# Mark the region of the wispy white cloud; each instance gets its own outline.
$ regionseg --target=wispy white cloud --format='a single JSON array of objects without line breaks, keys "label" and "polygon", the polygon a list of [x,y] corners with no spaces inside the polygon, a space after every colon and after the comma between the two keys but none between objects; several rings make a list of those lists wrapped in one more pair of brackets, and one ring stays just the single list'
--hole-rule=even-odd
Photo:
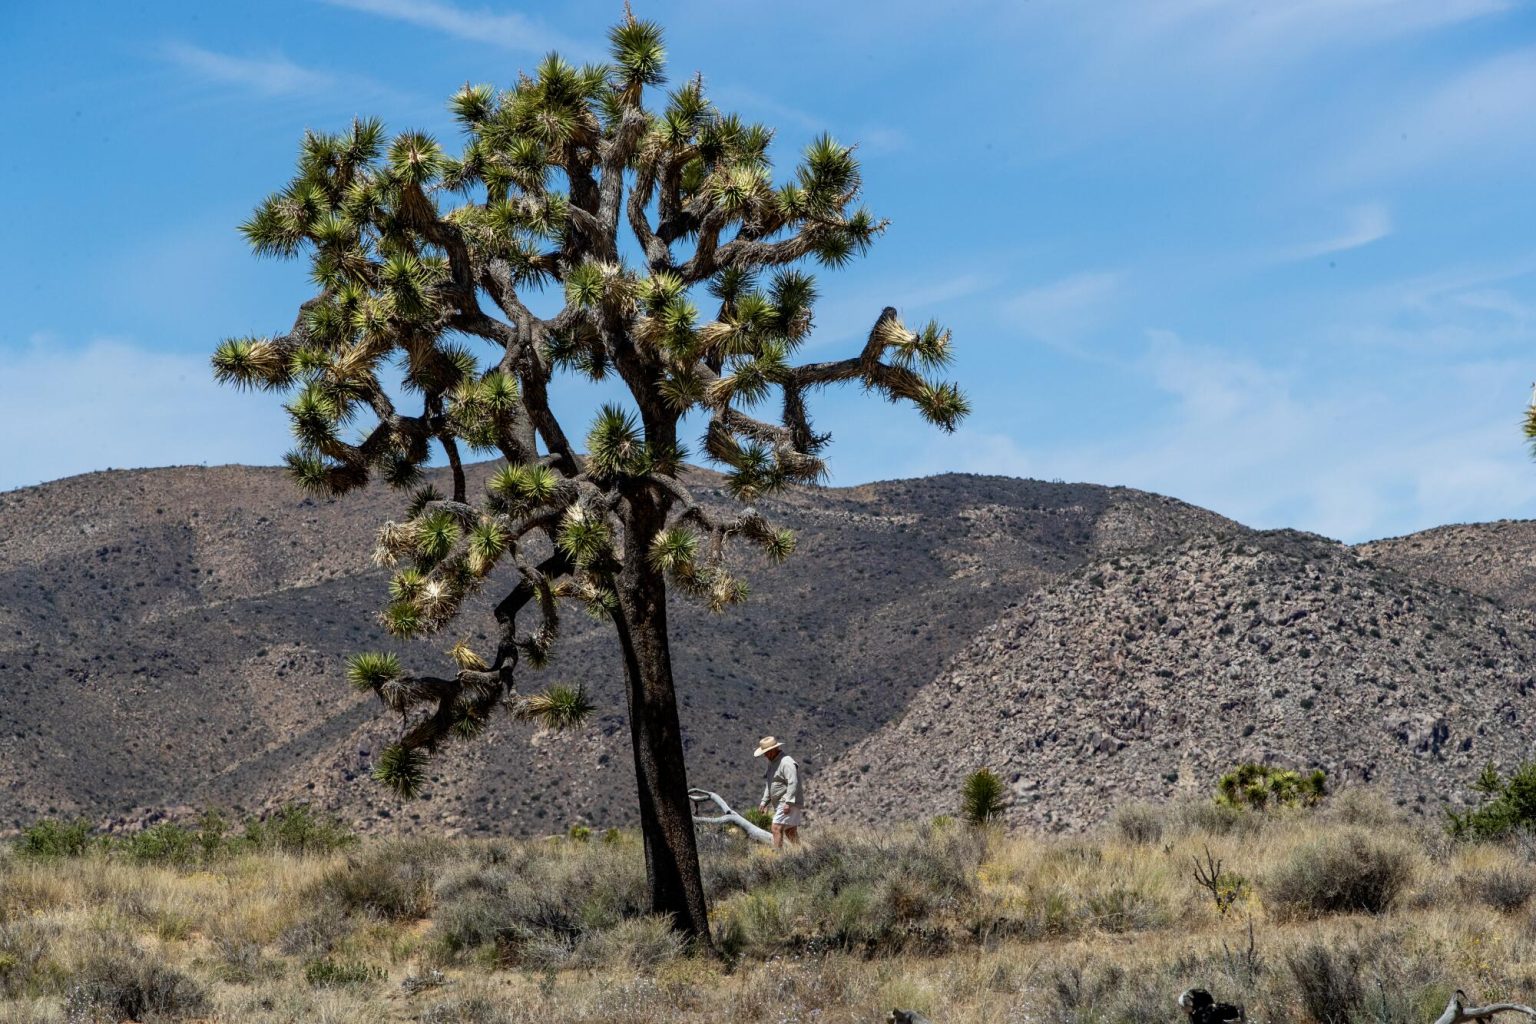
[{"label": "wispy white cloud", "polygon": [[205,356],[158,352],[122,339],[98,338],[84,345],[71,345],[52,337],[38,336],[21,343],[0,342],[0,407],[7,436],[29,435],[34,442],[14,445],[0,464],[0,491],[108,467],[131,468],[179,464],[243,462],[273,464],[289,444],[283,412],[270,395],[242,394],[214,383]]},{"label": "wispy white cloud", "polygon": [[1352,292],[1340,310],[1339,322],[1328,331],[1331,338],[1345,344],[1396,349],[1414,359],[1448,359],[1527,352],[1536,338],[1536,256],[1487,265],[1456,267],[1381,283]]},{"label": "wispy white cloud", "polygon": [[[1215,116],[1223,119],[1223,133],[1254,134],[1255,143],[1293,133],[1308,151],[1329,146],[1340,133],[1371,123],[1395,102],[1404,86],[1390,81],[1381,89],[1374,60],[1422,37],[1512,10],[1520,0],[1288,0],[1272,3],[1239,3],[1228,0],[1041,0],[1011,6],[1005,22],[991,27],[1030,49],[1028,88],[1020,91],[1009,115],[1045,127],[1033,156],[1055,156],[1139,130],[1155,131],[1160,141],[1196,131],[1205,139]],[[1311,105],[1321,82],[1339,81],[1323,108]],[[1318,72],[1359,60],[1346,78]],[[1372,85],[1359,89],[1348,84],[1361,70]],[[1308,98],[1304,120],[1295,121],[1301,96]]]},{"label": "wispy white cloud", "polygon": [[1347,212],[1347,226],[1339,233],[1321,240],[1282,250],[1280,258],[1286,261],[1300,261],[1360,248],[1387,237],[1393,232],[1393,219],[1387,207],[1380,203],[1371,203],[1356,207]]},{"label": "wispy white cloud", "polygon": [[1463,70],[1424,93],[1408,99],[1380,119],[1380,126],[1361,140],[1353,140],[1332,164],[1330,177],[1342,183],[1401,176],[1429,165],[1453,162],[1460,168],[1483,167],[1502,162],[1513,166],[1536,151],[1536,109],[1536,46],[1499,55]]},{"label": "wispy white cloud", "polygon": [[556,49],[568,54],[588,54],[591,46],[572,40],[521,14],[496,12],[486,9],[471,10],[432,0],[322,0],[331,5],[400,21],[462,39],[514,51],[540,53]]},{"label": "wispy white cloud", "polygon": [[1010,327],[1032,338],[1063,348],[1072,348],[1085,333],[1105,320],[1110,306],[1122,290],[1123,278],[1119,272],[1097,271],[1075,274],[1024,290],[1001,304]]},{"label": "wispy white cloud", "polygon": [[264,57],[244,57],[221,53],[182,42],[170,42],[161,46],[161,54],[167,61],[208,81],[238,87],[267,96],[311,95],[336,88],[341,82],[334,74],[299,65],[280,55]]},{"label": "wispy white cloud", "polygon": [[183,41],[171,41],[160,45],[156,53],[160,60],[202,84],[222,87],[189,92],[180,98],[199,104],[216,95],[233,94],[275,101],[267,106],[274,110],[285,104],[298,104],[335,114],[338,101],[344,101],[349,114],[355,102],[379,104],[396,116],[424,117],[440,115],[439,102],[425,102],[419,97],[361,73],[326,70],[297,63],[282,54],[255,56],[220,52]]}]

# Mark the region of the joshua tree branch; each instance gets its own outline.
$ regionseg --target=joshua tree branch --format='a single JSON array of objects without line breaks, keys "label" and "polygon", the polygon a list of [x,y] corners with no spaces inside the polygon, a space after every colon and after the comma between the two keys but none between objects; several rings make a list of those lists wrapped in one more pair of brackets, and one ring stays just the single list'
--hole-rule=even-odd
[{"label": "joshua tree branch", "polygon": [[642,169],[630,191],[626,206],[627,216],[631,229],[645,254],[650,269],[653,274],[666,269],[672,265],[672,258],[669,246],[653,231],[646,213],[646,207],[654,191],[655,177],[655,168],[648,167]]},{"label": "joshua tree branch", "polygon": [[451,467],[453,483],[453,500],[457,502],[466,502],[467,486],[466,479],[456,440],[453,435],[445,430],[438,433],[438,438],[443,447]]},{"label": "joshua tree branch", "polygon": [[1511,1003],[1499,1003],[1481,1007],[1471,1007],[1464,1005],[1467,998],[1463,990],[1456,990],[1441,1016],[1436,1020],[1435,1024],[1462,1024],[1467,1021],[1476,1020],[1486,1020],[1497,1014],[1505,1012],[1517,1012],[1536,1018],[1536,1009],[1523,1004]]},{"label": "joshua tree branch", "polygon": [[620,206],[623,198],[625,169],[646,127],[648,117],[636,106],[627,106],[615,134],[602,145],[601,173],[598,220],[603,236],[610,239],[616,236]]},{"label": "joshua tree branch", "polygon": [[[750,839],[763,843],[772,843],[772,834],[755,825],[733,809],[723,798],[714,792],[694,788],[689,790],[689,797],[694,806],[693,820],[697,823],[718,824],[733,824],[742,829]],[[700,816],[701,804],[711,803],[723,813],[717,816]]]}]

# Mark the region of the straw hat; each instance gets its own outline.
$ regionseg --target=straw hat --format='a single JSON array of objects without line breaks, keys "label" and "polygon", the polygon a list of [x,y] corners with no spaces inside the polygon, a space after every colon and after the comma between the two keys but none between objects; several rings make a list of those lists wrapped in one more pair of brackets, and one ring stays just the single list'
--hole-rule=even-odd
[{"label": "straw hat", "polygon": [[783,745],[776,738],[770,735],[762,738],[759,743],[758,747],[754,752],[754,757],[758,757],[763,756],[769,752],[781,747]]}]

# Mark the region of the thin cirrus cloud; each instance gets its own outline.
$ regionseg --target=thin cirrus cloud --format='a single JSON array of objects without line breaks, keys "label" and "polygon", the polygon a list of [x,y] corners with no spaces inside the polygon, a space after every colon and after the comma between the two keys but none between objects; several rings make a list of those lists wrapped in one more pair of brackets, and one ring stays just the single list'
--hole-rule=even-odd
[{"label": "thin cirrus cloud", "polygon": [[[1275,88],[1304,68],[1388,48],[1460,25],[1491,21],[1514,7],[1514,0],[1291,0],[1285,3],[1243,4],[1201,0],[1104,0],[1092,3],[1046,2],[1014,5],[996,29],[1036,45],[1045,88],[1026,91],[1022,109],[1051,128],[1050,152],[1073,152],[1078,146],[1140,128],[1187,124],[1203,130],[1214,111],[1243,115],[1269,107],[1269,124],[1290,116],[1284,100],[1293,90]],[[1374,102],[1368,116],[1375,119],[1382,105]],[[1059,54],[1074,54],[1074,60],[1056,60]]]},{"label": "thin cirrus cloud", "polygon": [[183,42],[170,42],[161,47],[161,55],[166,61],[207,81],[233,86],[268,97],[282,97],[311,95],[328,91],[341,84],[341,80],[333,74],[302,66],[280,55],[264,57],[244,57],[221,53]]},{"label": "thin cirrus cloud", "polygon": [[1345,228],[1340,232],[1320,240],[1282,250],[1281,257],[1282,261],[1301,261],[1361,248],[1388,237],[1393,233],[1394,225],[1391,213],[1385,205],[1380,203],[1371,203],[1355,207],[1349,211]]},{"label": "thin cirrus cloud", "polygon": [[160,59],[196,80],[222,87],[233,94],[272,101],[274,109],[281,103],[328,103],[341,96],[387,106],[398,113],[436,113],[436,106],[366,75],[326,71],[296,63],[284,55],[248,56],[220,52],[183,41],[163,43],[158,49]]},{"label": "thin cirrus cloud", "polygon": [[1396,177],[1454,161],[1459,166],[1483,166],[1503,162],[1513,165],[1530,156],[1536,136],[1536,106],[1529,101],[1536,92],[1536,46],[1491,57],[1444,80],[1432,88],[1408,100],[1382,118],[1381,127],[1350,147],[1335,160],[1331,177],[1342,183]]},{"label": "thin cirrus cloud", "polygon": [[1108,304],[1120,294],[1123,288],[1123,275],[1112,270],[1078,273],[1030,288],[1005,301],[1002,307],[1011,325],[1023,334],[1056,347],[1072,350],[1083,335],[1102,323],[1107,314]]},{"label": "thin cirrus cloud", "polygon": [[520,14],[467,9],[431,0],[322,0],[330,5],[403,22],[457,38],[522,52],[543,52],[551,50],[584,53],[591,48],[571,40]]}]

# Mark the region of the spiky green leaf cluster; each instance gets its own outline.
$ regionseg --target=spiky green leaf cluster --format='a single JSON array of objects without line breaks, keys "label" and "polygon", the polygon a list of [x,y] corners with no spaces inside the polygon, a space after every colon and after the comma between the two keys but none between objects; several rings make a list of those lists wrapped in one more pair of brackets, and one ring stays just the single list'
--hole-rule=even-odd
[{"label": "spiky green leaf cluster", "polygon": [[457,434],[471,447],[480,451],[494,451],[498,449],[506,431],[519,413],[519,385],[514,377],[494,370],[478,380],[464,380],[453,390],[451,414]]},{"label": "spiky green leaf cluster", "polygon": [[984,826],[995,822],[1002,818],[1006,811],[1006,788],[1001,778],[989,768],[980,768],[967,775],[962,786],[961,803],[962,814],[967,822],[975,826]]},{"label": "spiky green leaf cluster", "polygon": [[426,781],[427,755],[419,750],[407,748],[401,745],[393,745],[383,751],[376,762],[372,773],[374,780],[384,785],[402,799],[412,799],[419,795]]},{"label": "spiky green leaf cluster", "polygon": [[380,652],[363,652],[355,655],[349,659],[347,670],[348,680],[357,689],[363,691],[375,690],[386,682],[401,677],[402,671],[398,657],[394,653]]},{"label": "spiky green leaf cluster", "polygon": [[511,545],[511,539],[506,529],[498,519],[493,517],[483,517],[470,529],[467,540],[467,566],[473,575],[482,576],[489,572]]},{"label": "spiky green leaf cluster", "polygon": [[547,688],[544,692],[524,698],[517,707],[517,716],[525,720],[533,721],[546,728],[561,731],[577,727],[585,722],[595,708],[583,686],[556,684]]},{"label": "spiky green leaf cluster", "polygon": [[610,555],[613,541],[612,529],[606,515],[582,505],[570,505],[561,521],[556,542],[581,568],[587,568]]},{"label": "spiky green leaf cluster", "polygon": [[447,557],[461,538],[460,525],[452,513],[441,509],[424,515],[416,522],[416,543],[418,556],[429,565]]},{"label": "spiky green leaf cluster", "polygon": [[492,501],[497,507],[517,515],[554,503],[561,493],[561,479],[558,473],[549,467],[538,463],[521,463],[503,466],[491,478],[487,486]]},{"label": "spiky green leaf cluster", "polygon": [[587,437],[588,458],[594,473],[606,477],[635,472],[644,451],[644,439],[634,414],[609,403],[601,408]]}]

